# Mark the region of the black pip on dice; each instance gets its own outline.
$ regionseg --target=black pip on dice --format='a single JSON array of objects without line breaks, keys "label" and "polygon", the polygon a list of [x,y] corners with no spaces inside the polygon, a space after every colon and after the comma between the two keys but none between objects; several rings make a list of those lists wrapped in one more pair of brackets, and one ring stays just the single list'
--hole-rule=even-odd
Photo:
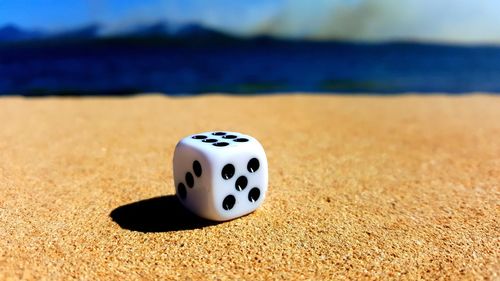
[{"label": "black pip on dice", "polygon": [[184,206],[197,215],[211,220],[222,221],[233,219],[251,213],[259,207],[264,200],[268,185],[268,168],[267,159],[262,145],[253,137],[239,133],[231,132],[206,132],[186,137],[179,142],[175,149],[173,163],[176,194]]}]

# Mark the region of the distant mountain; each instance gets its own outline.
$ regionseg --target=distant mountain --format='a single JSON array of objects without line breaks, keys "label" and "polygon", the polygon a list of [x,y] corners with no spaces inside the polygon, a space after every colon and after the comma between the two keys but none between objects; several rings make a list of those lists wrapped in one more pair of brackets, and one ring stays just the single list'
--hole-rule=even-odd
[{"label": "distant mountain", "polygon": [[233,37],[225,33],[212,29],[203,26],[198,24],[186,24],[177,29],[174,35],[178,37],[185,37],[208,38],[212,38],[231,37]]},{"label": "distant mountain", "polygon": [[155,37],[178,38],[221,38],[232,37],[226,34],[203,26],[198,24],[173,24],[164,21],[145,25],[139,25],[112,32],[104,37]]},{"label": "distant mountain", "polygon": [[159,38],[157,37],[184,40],[199,39],[203,40],[222,39],[232,38],[232,36],[216,30],[205,27],[199,24],[175,24],[162,21],[150,24],[129,26],[124,28],[111,30],[106,26],[99,24],[93,24],[60,32],[55,32],[33,31],[23,29],[14,25],[7,25],[0,28],[0,43],[30,41],[46,41],[89,40],[103,38]]},{"label": "distant mountain", "polygon": [[59,39],[63,40],[70,39],[91,39],[95,38],[100,37],[100,32],[102,28],[102,26],[98,24],[92,24],[87,26],[86,26],[61,32],[50,35],[51,36],[46,36],[45,39]]},{"label": "distant mountain", "polygon": [[38,31],[30,31],[22,29],[19,27],[12,24],[9,24],[2,27],[0,27],[0,42],[13,42],[29,40],[39,39],[43,37],[43,33]]}]

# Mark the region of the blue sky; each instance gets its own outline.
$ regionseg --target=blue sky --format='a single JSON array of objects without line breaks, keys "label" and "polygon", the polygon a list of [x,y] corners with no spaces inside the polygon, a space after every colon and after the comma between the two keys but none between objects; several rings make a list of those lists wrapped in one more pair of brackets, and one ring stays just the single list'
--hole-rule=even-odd
[{"label": "blue sky", "polygon": [[303,38],[324,40],[332,39],[362,40],[367,41],[398,40],[437,41],[467,43],[500,43],[500,1],[496,0],[172,0],[168,1],[154,0],[30,0],[0,0],[0,25],[11,23],[27,28],[54,30],[62,30],[99,22],[113,30],[119,30],[128,26],[151,23],[161,20],[165,20],[177,23],[194,22],[240,36],[250,36],[260,34],[289,38]]},{"label": "blue sky", "polygon": [[[108,23],[130,16],[135,10],[144,6],[156,7],[161,4],[161,1],[153,0],[130,0],[122,1],[118,0],[104,1],[92,1],[72,0],[68,1],[52,0],[0,0],[0,24],[12,23],[27,28],[61,29],[84,25],[89,23],[98,21]],[[158,15],[162,13],[161,9],[156,9]]]}]

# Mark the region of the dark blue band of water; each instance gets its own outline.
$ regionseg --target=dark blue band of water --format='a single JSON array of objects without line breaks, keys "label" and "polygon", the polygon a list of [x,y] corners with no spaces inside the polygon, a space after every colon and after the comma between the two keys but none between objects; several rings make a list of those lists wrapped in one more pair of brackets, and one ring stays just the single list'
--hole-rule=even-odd
[{"label": "dark blue band of water", "polygon": [[226,42],[167,42],[151,40],[138,41],[128,40],[91,40],[82,42],[62,42],[50,44],[17,44],[0,46],[0,94],[42,95],[118,95],[145,92],[161,92],[174,95],[178,94],[212,92],[251,93],[301,91],[316,92],[380,93],[419,92],[427,93],[432,92],[459,93],[477,91],[500,92],[500,47],[469,47],[398,43],[388,44],[362,44],[265,40],[246,40]]}]

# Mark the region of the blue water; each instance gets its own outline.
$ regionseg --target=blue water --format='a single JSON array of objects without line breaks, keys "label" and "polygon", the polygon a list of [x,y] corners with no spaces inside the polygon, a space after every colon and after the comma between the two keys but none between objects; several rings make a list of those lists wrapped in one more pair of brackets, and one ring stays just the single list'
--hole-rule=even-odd
[{"label": "blue water", "polygon": [[43,95],[118,95],[142,92],[163,92],[167,94],[193,94],[206,92],[259,93],[291,91],[365,93],[433,92],[460,93],[475,91],[500,92],[500,47],[467,47],[412,44],[363,44],[304,42],[290,42],[267,40],[256,40],[212,43],[202,42],[187,43],[154,41],[123,41],[107,42],[100,41],[41,44],[21,44],[0,46],[0,94]]}]

